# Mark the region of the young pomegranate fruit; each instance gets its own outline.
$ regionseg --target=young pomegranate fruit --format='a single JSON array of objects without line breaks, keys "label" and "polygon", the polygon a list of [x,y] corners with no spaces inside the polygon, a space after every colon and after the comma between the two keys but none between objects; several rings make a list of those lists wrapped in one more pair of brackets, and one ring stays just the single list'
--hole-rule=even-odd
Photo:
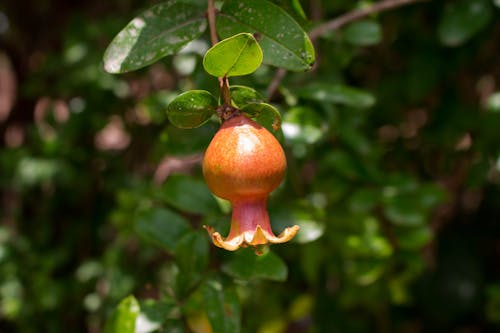
[{"label": "young pomegranate fruit", "polygon": [[283,180],[286,169],[286,160],[284,152],[280,144],[270,132],[252,120],[242,115],[237,115],[224,122],[210,143],[206,151],[203,162],[203,173],[208,186],[214,194],[221,198],[229,200],[232,205],[232,217],[229,235],[225,239],[210,227],[206,227],[215,245],[228,250],[233,251],[241,247],[262,245],[268,243],[279,243],[286,242],[293,238],[300,227],[296,226],[285,229],[279,236],[275,236],[271,228],[266,205],[268,196]]}]

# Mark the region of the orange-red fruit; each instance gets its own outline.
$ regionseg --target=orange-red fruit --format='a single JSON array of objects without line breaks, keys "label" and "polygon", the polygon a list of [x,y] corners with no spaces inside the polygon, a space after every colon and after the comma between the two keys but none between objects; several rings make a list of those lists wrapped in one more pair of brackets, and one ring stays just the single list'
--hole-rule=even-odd
[{"label": "orange-red fruit", "polygon": [[207,185],[215,195],[231,202],[233,208],[230,233],[226,239],[209,227],[207,229],[212,237],[214,244],[228,250],[235,250],[241,246],[286,242],[292,238],[298,230],[297,226],[287,228],[278,238],[273,234],[270,224],[266,204],[268,196],[283,180],[286,170],[286,160],[284,152],[281,146],[274,136],[263,127],[243,115],[239,115],[225,121],[208,146],[203,162],[203,172]]}]

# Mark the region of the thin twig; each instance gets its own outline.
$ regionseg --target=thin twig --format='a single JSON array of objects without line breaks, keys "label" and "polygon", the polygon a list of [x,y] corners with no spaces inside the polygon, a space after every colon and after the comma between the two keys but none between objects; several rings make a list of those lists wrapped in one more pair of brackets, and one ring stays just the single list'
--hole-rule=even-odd
[{"label": "thin twig", "polygon": [[427,1],[425,0],[384,0],[367,7],[349,12],[336,18],[324,23],[320,25],[314,29],[309,33],[309,37],[313,40],[319,37],[325,33],[329,31],[336,30],[345,25],[351,22],[356,20],[370,15],[374,13],[377,13],[389,10],[398,7],[418,2]]},{"label": "thin twig", "polygon": [[212,45],[215,45],[218,41],[215,24],[215,13],[214,0],[208,0],[207,12],[209,27],[211,41]]},{"label": "thin twig", "polygon": [[[335,18],[320,25],[309,32],[309,36],[312,41],[314,41],[321,36],[330,31],[336,30],[345,25],[351,22],[370,15],[376,13],[382,12],[402,6],[429,0],[384,0],[370,6],[360,9],[354,10]],[[267,95],[270,100],[273,97],[286,74],[286,70],[281,68],[276,71],[276,72],[267,89]]]},{"label": "thin twig", "polygon": [[281,82],[284,78],[287,72],[287,70],[283,68],[279,68],[276,72],[268,87],[267,92],[268,99],[271,100],[277,90],[278,89]]}]

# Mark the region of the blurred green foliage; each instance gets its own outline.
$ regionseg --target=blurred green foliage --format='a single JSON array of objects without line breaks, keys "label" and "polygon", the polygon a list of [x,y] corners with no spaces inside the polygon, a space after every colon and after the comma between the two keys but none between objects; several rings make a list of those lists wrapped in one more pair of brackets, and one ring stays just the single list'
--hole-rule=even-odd
[{"label": "blurred green foliage", "polygon": [[[109,42],[132,18],[157,2],[124,0],[73,2],[58,0],[0,2],[0,332],[257,332],[261,333],[306,332],[493,332],[500,329],[500,140],[499,1],[469,0],[424,2],[374,15],[329,32],[316,41],[316,66],[309,72],[288,74],[270,101],[282,114],[282,134],[278,132],[287,153],[289,167],[286,180],[270,198],[269,209],[275,232],[295,223],[302,228],[293,243],[267,248],[259,258],[247,249],[231,254],[212,246],[202,225],[211,225],[225,235],[229,227],[229,204],[212,196],[204,184],[199,166],[200,156],[219,126],[215,120],[191,131],[171,126],[165,113],[167,104],[183,91],[202,88],[219,97],[217,80],[203,72],[202,58],[209,45],[208,32],[179,52],[138,71],[121,75],[106,74],[101,59]],[[312,1],[274,0],[306,29],[368,4],[372,1]],[[230,79],[232,85],[252,86],[257,92],[240,89],[241,100],[262,99],[275,74],[275,67],[264,65],[252,75]]]}]

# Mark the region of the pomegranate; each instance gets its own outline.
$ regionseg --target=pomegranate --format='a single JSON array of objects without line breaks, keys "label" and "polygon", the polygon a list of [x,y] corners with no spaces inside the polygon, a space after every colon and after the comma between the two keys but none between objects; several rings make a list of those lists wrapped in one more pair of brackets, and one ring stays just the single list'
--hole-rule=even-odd
[{"label": "pomegranate", "polygon": [[237,115],[225,121],[210,143],[206,151],[203,162],[203,173],[207,184],[211,191],[219,197],[230,201],[232,205],[232,215],[230,231],[228,237],[224,239],[221,235],[210,227],[206,227],[216,246],[232,251],[249,245],[256,246],[268,243],[280,243],[288,241],[295,236],[299,228],[295,226],[285,229],[279,236],[275,236],[271,228],[266,205],[269,194],[282,182],[286,171],[286,160],[284,152],[280,144],[270,132],[252,120],[242,115]]}]

